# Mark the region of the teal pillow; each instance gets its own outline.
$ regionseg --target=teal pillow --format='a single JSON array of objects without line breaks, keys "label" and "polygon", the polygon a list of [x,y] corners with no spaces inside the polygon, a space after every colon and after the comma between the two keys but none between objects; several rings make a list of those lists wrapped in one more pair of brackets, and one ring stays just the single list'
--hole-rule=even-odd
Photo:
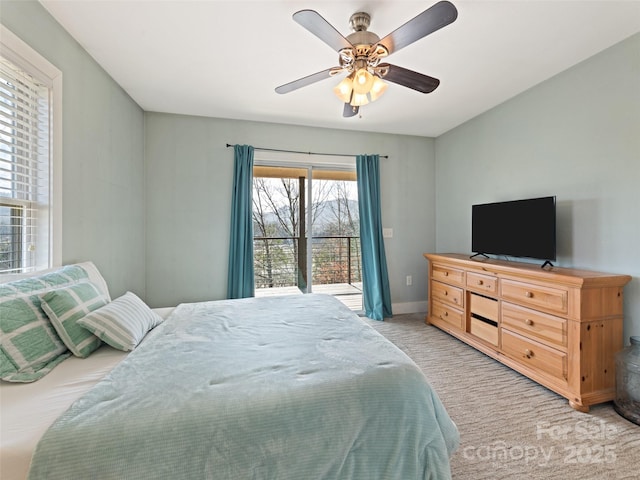
[{"label": "teal pillow", "polygon": [[65,345],[58,336],[41,307],[40,293],[67,285],[88,281],[88,273],[81,267],[70,265],[49,273],[7,283],[0,284],[0,378],[5,381],[16,382],[32,382],[44,376],[54,367],[70,355]]},{"label": "teal pillow", "polygon": [[87,329],[113,348],[125,351],[133,350],[145,336],[147,332],[162,322],[162,318],[148,307],[141,299],[131,292],[127,292],[122,296],[114,300],[110,303],[92,312],[78,320],[78,324]]},{"label": "teal pillow", "polygon": [[[7,381],[20,382],[28,382],[36,380],[42,377],[69,354],[64,355],[68,349],[60,339],[41,309],[38,295],[9,298],[8,300],[0,301],[0,334],[2,338],[2,345],[0,351],[0,378]],[[62,356],[59,362],[51,363]]]},{"label": "teal pillow", "polygon": [[44,293],[41,297],[41,305],[59,336],[68,349],[76,356],[83,358],[87,356],[101,345],[101,340],[76,322],[85,315],[107,304],[107,297],[98,290],[96,286],[89,282],[85,282]]}]

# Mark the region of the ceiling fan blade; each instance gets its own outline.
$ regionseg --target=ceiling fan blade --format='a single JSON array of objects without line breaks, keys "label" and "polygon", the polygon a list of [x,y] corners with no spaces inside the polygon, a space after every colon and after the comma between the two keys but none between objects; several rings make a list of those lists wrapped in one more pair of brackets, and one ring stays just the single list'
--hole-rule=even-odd
[{"label": "ceiling fan blade", "polygon": [[336,68],[331,68],[307,76],[288,83],[280,86],[276,87],[275,91],[280,94],[284,94],[301,88],[330,77],[334,74]]},{"label": "ceiling fan blade", "polygon": [[353,48],[353,45],[328,22],[319,14],[313,10],[302,10],[293,14],[293,19],[302,26],[322,40],[337,52],[344,48]]},{"label": "ceiling fan blade", "polygon": [[457,16],[457,10],[453,4],[447,1],[440,1],[398,28],[377,43],[385,46],[390,54],[434,32],[456,20]]},{"label": "ceiling fan blade", "polygon": [[348,117],[352,117],[358,114],[359,110],[359,106],[353,106],[348,103],[345,103],[344,106],[343,113],[343,117],[348,118]]},{"label": "ceiling fan blade", "polygon": [[436,89],[440,83],[438,79],[410,70],[390,64],[381,64],[378,66],[382,69],[388,69],[387,73],[382,77],[383,79],[412,89],[424,93],[429,93]]}]

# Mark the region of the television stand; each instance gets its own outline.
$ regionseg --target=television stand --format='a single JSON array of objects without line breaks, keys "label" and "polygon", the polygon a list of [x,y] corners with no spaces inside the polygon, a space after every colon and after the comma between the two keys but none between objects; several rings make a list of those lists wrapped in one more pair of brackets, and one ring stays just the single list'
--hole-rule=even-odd
[{"label": "television stand", "polygon": [[556,267],[551,270],[540,269],[536,264],[505,261],[494,259],[473,260],[462,254],[424,254],[428,262],[428,314],[425,321],[454,336],[471,346],[566,398],[573,409],[588,412],[590,405],[613,400],[616,392],[615,353],[623,349],[623,288],[632,278],[627,276]]}]

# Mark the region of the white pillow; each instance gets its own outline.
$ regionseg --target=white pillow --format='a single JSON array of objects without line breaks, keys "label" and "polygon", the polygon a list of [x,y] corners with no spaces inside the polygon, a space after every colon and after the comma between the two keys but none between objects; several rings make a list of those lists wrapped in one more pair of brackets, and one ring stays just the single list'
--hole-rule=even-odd
[{"label": "white pillow", "polygon": [[133,350],[150,330],[159,324],[164,320],[159,315],[151,310],[141,299],[132,292],[128,292],[102,307],[88,314],[76,322],[83,327],[114,348],[125,351]]}]

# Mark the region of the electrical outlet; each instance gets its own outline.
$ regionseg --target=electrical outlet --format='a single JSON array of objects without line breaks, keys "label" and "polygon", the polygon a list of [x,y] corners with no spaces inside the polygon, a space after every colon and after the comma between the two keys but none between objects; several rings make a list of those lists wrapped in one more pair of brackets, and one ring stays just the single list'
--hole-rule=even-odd
[{"label": "electrical outlet", "polygon": [[393,236],[393,229],[391,228],[383,228],[383,238],[392,238]]},{"label": "electrical outlet", "polygon": [[412,277],[411,275],[407,275],[406,278],[406,284],[407,286],[411,286],[412,284]]}]

